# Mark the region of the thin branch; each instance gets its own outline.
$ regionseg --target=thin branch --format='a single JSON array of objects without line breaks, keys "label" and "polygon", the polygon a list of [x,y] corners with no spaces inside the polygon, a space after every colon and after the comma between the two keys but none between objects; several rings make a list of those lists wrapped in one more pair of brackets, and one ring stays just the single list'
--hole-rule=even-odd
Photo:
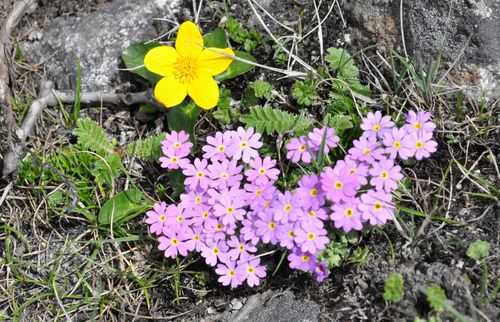
[{"label": "thin branch", "polygon": [[[70,104],[75,102],[75,92],[64,92],[53,90],[53,82],[44,82],[41,87],[39,98],[32,103],[28,112],[21,126],[16,132],[19,140],[4,157],[4,163],[2,173],[3,177],[8,176],[16,170],[27,140],[33,131],[35,124],[43,110],[48,106],[54,106],[60,103]],[[135,93],[118,93],[114,92],[108,93],[92,92],[82,93],[80,96],[80,102],[84,105],[98,104],[109,105],[123,105],[127,106],[144,103],[154,103],[149,91]]]}]

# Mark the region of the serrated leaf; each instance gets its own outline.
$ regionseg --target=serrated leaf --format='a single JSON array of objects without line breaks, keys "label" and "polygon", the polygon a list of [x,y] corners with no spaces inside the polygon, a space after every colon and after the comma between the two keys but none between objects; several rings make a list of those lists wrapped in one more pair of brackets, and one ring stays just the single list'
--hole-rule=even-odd
[{"label": "serrated leaf", "polygon": [[[254,68],[254,65],[235,59],[230,65],[226,71],[220,74],[215,77],[216,80],[221,81],[231,79],[244,74],[250,71]],[[239,57],[247,61],[256,62],[256,60],[253,56],[248,53],[240,51],[235,51],[235,56]]]},{"label": "serrated leaf", "polygon": [[351,116],[347,115],[337,114],[339,115],[335,115],[329,119],[328,124],[330,127],[334,128],[339,135],[340,135],[346,130],[350,129],[354,127]]},{"label": "serrated leaf", "polygon": [[115,153],[110,153],[112,154],[107,154],[104,158],[100,158],[94,163],[94,167],[91,171],[91,173],[95,178],[96,182],[101,186],[105,184],[111,186],[114,181],[122,174],[123,166],[122,161],[119,155]]},{"label": "serrated leaf", "polygon": [[444,310],[446,301],[447,299],[446,295],[444,291],[439,285],[435,284],[432,285],[427,287],[425,291],[427,299],[427,300],[430,305],[434,310],[439,312]]},{"label": "serrated leaf", "polygon": [[341,48],[328,48],[328,55],[324,58],[329,64],[331,69],[337,73],[337,78],[340,78],[346,81],[351,81],[358,80],[359,76],[359,71],[354,62],[350,54],[345,49]]},{"label": "serrated leaf", "polygon": [[108,138],[103,128],[96,122],[88,118],[82,119],[77,119],[77,126],[74,131],[75,135],[76,135],[78,140],[78,144],[82,149],[97,152],[98,154],[105,155],[109,153],[113,150],[115,143]]},{"label": "serrated leaf", "polygon": [[160,158],[161,154],[161,143],[165,138],[166,133],[159,133],[161,134],[154,135],[144,139],[140,139],[135,141],[128,144],[126,148],[128,153],[133,156],[145,161],[156,161]]},{"label": "serrated leaf", "polygon": [[136,43],[129,46],[122,54],[122,58],[126,67],[132,72],[146,79],[152,84],[154,84],[160,80],[162,77],[149,71],[144,67],[144,58],[148,51],[160,45],[158,42],[152,42],[150,43]]},{"label": "serrated leaf", "polygon": [[104,203],[99,212],[98,221],[100,225],[108,226],[112,223],[117,226],[123,224],[141,214],[152,206],[149,201],[147,201],[142,191],[134,187],[134,188],[119,193]]},{"label": "serrated leaf", "polygon": [[254,127],[257,132],[264,132],[268,134],[276,133],[281,134],[288,132],[293,132],[297,135],[301,135],[310,129],[313,123],[312,120],[302,115],[294,115],[285,111],[274,109],[268,106],[263,107],[255,106],[250,109],[249,113],[240,117],[241,122],[250,127]]},{"label": "serrated leaf", "polygon": [[384,292],[383,297],[386,301],[394,303],[399,302],[403,297],[404,293],[404,289],[403,276],[399,273],[391,273],[386,280],[384,286]]},{"label": "serrated leaf", "polygon": [[194,141],[194,127],[198,119],[200,113],[200,109],[194,103],[189,101],[185,101],[185,102],[173,108],[168,112],[167,117],[168,126],[171,131],[179,131],[183,130],[190,134],[191,140]]},{"label": "serrated leaf", "polygon": [[203,36],[204,42],[204,46],[207,47],[224,48],[228,47],[227,44],[226,34],[225,34],[224,30],[220,28],[217,28],[212,31],[207,33]]},{"label": "serrated leaf", "polygon": [[468,257],[477,261],[480,261],[485,258],[489,256],[490,245],[487,241],[477,240],[472,243],[469,246],[467,250],[466,254]]}]

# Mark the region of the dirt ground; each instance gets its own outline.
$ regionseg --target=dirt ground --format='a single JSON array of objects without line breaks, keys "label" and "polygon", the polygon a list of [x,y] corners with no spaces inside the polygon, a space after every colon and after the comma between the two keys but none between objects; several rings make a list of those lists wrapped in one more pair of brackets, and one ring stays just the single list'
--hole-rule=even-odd
[{"label": "dirt ground", "polygon": [[[443,288],[452,307],[469,321],[500,321],[499,277],[500,273],[500,174],[498,169],[500,157],[500,104],[493,99],[483,102],[456,94],[442,94],[432,90],[432,97],[424,97],[408,76],[400,89],[377,85],[377,78],[390,80],[392,74],[376,52],[366,51],[356,57],[364,82],[372,86],[374,106],[383,108],[403,103],[431,111],[435,116],[439,149],[429,160],[405,165],[405,174],[411,179],[406,191],[396,197],[407,207],[428,214],[428,218],[401,212],[398,218],[401,227],[392,224],[365,232],[358,239],[358,246],[370,250],[364,263],[346,263],[332,271],[330,278],[319,284],[304,274],[293,272],[283,265],[276,274],[256,289],[242,288],[233,291],[219,286],[213,273],[200,260],[190,259],[175,265],[161,257],[140,218],[130,223],[129,228],[140,236],[142,240],[122,243],[107,242],[97,250],[95,241],[107,237],[76,215],[51,210],[47,200],[54,187],[29,185],[21,178],[0,178],[0,197],[10,183],[15,182],[0,209],[0,320],[15,315],[23,321],[47,321],[68,319],[68,313],[77,321],[99,319],[113,321],[147,321],[151,319],[185,321],[197,321],[228,309],[232,299],[247,297],[270,289],[277,292],[290,289],[297,299],[311,300],[321,305],[320,321],[413,321],[416,317],[429,318],[434,314],[425,297],[424,288],[434,282]],[[81,113],[102,120],[108,135],[121,140],[120,144],[163,128],[161,122],[143,122],[135,118],[137,108],[129,109],[85,108]],[[43,156],[75,141],[72,132],[61,121],[61,109],[54,108],[45,111],[27,148]],[[34,23],[42,27],[55,17],[90,13],[106,0],[39,0],[39,10],[23,20],[21,30],[28,30]],[[313,5],[307,1],[276,0],[271,15],[295,29],[308,30],[315,24]],[[19,97],[29,100],[36,96],[38,84],[43,75],[43,67],[28,64],[15,65],[13,91]],[[336,12],[325,24],[326,32],[322,40],[324,47],[345,46],[352,52],[358,51],[344,42],[349,26]],[[157,163],[141,163],[131,174],[143,190],[155,196],[156,182],[165,178]],[[266,78],[285,96],[290,94],[291,80],[280,79],[274,74],[257,70],[239,80],[226,83],[237,99],[249,79]],[[392,305],[383,300],[384,281],[391,272],[400,272],[404,277],[405,295],[401,302]],[[315,34],[299,44],[296,54],[312,65],[320,63],[318,38]],[[466,256],[467,247],[476,240],[488,241],[491,246],[489,255],[481,265]],[[258,26],[258,22],[243,1],[232,1],[231,13],[240,21]],[[200,13],[207,27],[214,23],[219,7],[208,3]],[[259,61],[272,64],[273,47],[266,45],[258,49]],[[0,129],[0,158],[7,151],[6,128],[2,125]],[[288,32],[266,18],[274,33],[284,36]],[[442,313],[441,318],[446,321],[460,321],[454,314]],[[2,19],[12,4],[5,1],[0,7]],[[271,268],[277,265],[279,257],[265,259]],[[191,1],[186,0],[179,20],[191,6]],[[27,110],[20,109],[16,111],[19,122]],[[14,41],[23,41],[24,33],[16,33]],[[182,265],[183,274],[171,273]],[[373,66],[377,67],[381,74],[373,74]],[[67,294],[62,300],[58,294]],[[117,185],[123,188],[124,180]]]}]

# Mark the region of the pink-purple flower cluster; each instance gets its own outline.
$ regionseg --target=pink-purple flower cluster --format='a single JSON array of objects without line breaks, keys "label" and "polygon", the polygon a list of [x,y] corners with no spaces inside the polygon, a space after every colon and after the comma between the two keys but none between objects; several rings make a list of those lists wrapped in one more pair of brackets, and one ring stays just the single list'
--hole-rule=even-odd
[{"label": "pink-purple flower cluster", "polygon": [[[330,222],[344,231],[361,230],[367,222],[372,225],[384,224],[393,217],[393,206],[391,194],[402,178],[401,169],[395,162],[396,157],[403,159],[414,157],[420,160],[436,150],[436,143],[431,139],[435,126],[430,120],[430,114],[423,112],[410,112],[403,127],[397,128],[389,118],[378,112],[368,114],[362,125],[364,132],[360,139],[355,141],[344,160],[340,160],[332,167],[325,168],[320,175],[306,174],[301,178],[295,190],[282,192],[275,185],[280,173],[276,160],[258,153],[262,146],[261,135],[252,129],[239,128],[235,131],[218,132],[206,138],[206,145],[202,147],[203,157],[190,160],[192,146],[186,133],[172,131],[161,144],[164,156],[160,159],[162,167],[169,169],[181,169],[185,177],[185,190],[177,204],[158,203],[147,214],[146,222],[152,233],[158,236],[159,247],[166,257],[186,256],[190,252],[199,253],[208,265],[215,267],[219,282],[227,286],[236,287],[245,283],[250,286],[257,286],[266,275],[266,268],[262,263],[258,251],[265,243],[289,250],[288,260],[290,268],[310,272],[321,282],[329,273],[326,263],[319,260],[320,254],[330,242],[327,229]],[[291,139],[287,146],[288,152],[287,157],[293,162],[311,163],[321,148],[326,155],[338,145],[339,139],[333,128],[315,128],[306,136]]]}]

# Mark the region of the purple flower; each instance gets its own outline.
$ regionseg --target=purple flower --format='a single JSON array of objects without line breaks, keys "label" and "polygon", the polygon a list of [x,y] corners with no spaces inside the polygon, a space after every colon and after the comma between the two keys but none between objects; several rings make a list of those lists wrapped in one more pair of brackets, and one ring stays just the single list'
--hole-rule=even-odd
[{"label": "purple flower", "polygon": [[170,170],[177,169],[181,168],[182,169],[186,168],[190,163],[189,159],[175,155],[170,155],[172,156],[164,156],[160,157],[159,161],[161,162],[160,166],[163,168],[169,169]]},{"label": "purple flower", "polygon": [[180,206],[185,209],[189,211],[190,211],[194,210],[203,205],[208,201],[208,199],[205,191],[200,189],[196,189],[180,195],[181,203],[180,201]]},{"label": "purple flower", "polygon": [[162,202],[154,204],[153,209],[146,213],[147,217],[145,220],[146,223],[150,225],[150,230],[152,234],[161,235],[163,229],[166,224],[167,217],[166,212],[166,202]]},{"label": "purple flower", "polygon": [[[325,137],[324,150],[323,148],[324,154],[328,154],[330,150],[338,146],[340,139],[336,134],[334,128],[314,128],[308,135],[309,142],[309,146],[310,146],[312,150],[316,152],[320,150],[321,144],[323,140],[323,137]],[[326,135],[325,133],[326,130]]]},{"label": "purple flower", "polygon": [[361,129],[364,130],[366,135],[375,137],[382,138],[385,133],[390,132],[394,125],[394,124],[391,120],[390,116],[383,116],[379,110],[374,113],[370,111],[367,116],[362,120]]},{"label": "purple flower", "polygon": [[183,234],[178,233],[171,230],[166,230],[166,236],[159,237],[159,244],[158,249],[164,251],[164,256],[168,258],[176,258],[178,254],[183,256],[187,256],[188,252],[188,248],[184,242],[185,238]]},{"label": "purple flower", "polygon": [[329,242],[326,230],[322,228],[318,228],[317,226],[306,223],[296,230],[296,236],[295,240],[298,245],[303,252],[309,252],[315,254],[319,251],[324,249]]},{"label": "purple flower", "polygon": [[307,164],[311,162],[312,157],[308,143],[305,137],[303,136],[297,138],[293,138],[289,141],[287,145],[286,144],[287,153],[286,157],[293,162],[297,163],[301,161]]},{"label": "purple flower", "polygon": [[277,233],[280,246],[288,249],[292,249],[296,246],[295,242],[296,234],[296,224],[290,223],[284,223],[286,224],[282,224],[278,227],[278,231]]},{"label": "purple flower", "polygon": [[358,208],[360,202],[358,198],[353,198],[341,203],[337,203],[332,206],[333,213],[330,216],[336,228],[340,229],[341,228],[347,233],[353,230],[358,230],[358,231],[362,229],[361,214]]},{"label": "purple flower", "polygon": [[250,257],[246,259],[238,262],[237,272],[247,283],[251,287],[256,286],[260,284],[260,279],[266,277],[266,271],[264,266],[260,265],[260,259],[257,257]]},{"label": "purple flower", "polygon": [[329,275],[330,274],[327,263],[325,262],[315,262],[313,265],[313,274],[317,282],[323,282]]},{"label": "purple flower", "polygon": [[406,118],[406,123],[403,128],[409,133],[420,133],[418,134],[427,133],[432,133],[435,129],[435,124],[431,120],[431,113],[423,111],[417,112],[413,111],[409,111]]},{"label": "purple flower", "polygon": [[254,214],[250,213],[248,214],[247,215],[248,219],[244,219],[242,222],[242,227],[240,230],[240,236],[244,239],[242,240],[248,241],[252,244],[256,246],[260,239],[257,233],[257,228],[255,224],[256,221],[258,217],[253,215]]},{"label": "purple flower", "polygon": [[295,195],[300,201],[303,208],[306,209],[314,208],[315,209],[321,207],[325,202],[325,198],[323,190],[321,189],[321,185],[319,179],[317,175],[304,175],[299,182],[299,187],[295,190]]},{"label": "purple flower", "polygon": [[289,263],[290,268],[298,270],[307,271],[312,271],[315,260],[316,262],[316,257],[312,254],[300,251],[300,249],[296,249],[294,252],[290,253],[288,257]]},{"label": "purple flower", "polygon": [[242,160],[246,163],[249,163],[251,159],[255,158],[259,155],[257,150],[262,147],[262,143],[260,140],[262,134],[254,133],[254,128],[248,128],[245,132],[245,128],[239,127],[233,137],[233,144],[230,151],[234,151],[232,157],[236,160]]},{"label": "purple flower", "polygon": [[208,162],[204,159],[201,160],[197,158],[194,161],[194,165],[188,165],[183,171],[183,173],[186,177],[184,182],[186,186],[195,191],[198,187],[204,190],[208,188],[210,180],[207,176],[207,166]]},{"label": "purple flower", "polygon": [[374,159],[379,159],[383,157],[383,149],[379,147],[376,137],[367,136],[363,136],[358,140],[353,140],[353,147],[349,151],[349,158],[355,160],[362,161],[370,164],[376,160]]},{"label": "purple flower", "polygon": [[392,199],[391,195],[384,192],[370,190],[361,196],[361,201],[358,208],[361,212],[361,216],[364,221],[368,221],[372,225],[380,225],[385,224],[388,220],[393,219],[394,207],[392,203]]},{"label": "purple flower", "polygon": [[[411,151],[411,154],[405,152],[404,157],[411,157],[415,156],[416,160],[421,160],[428,157],[437,150],[437,144],[432,138],[432,133],[427,132],[423,133],[412,133],[404,138],[402,142],[402,145],[405,151]],[[403,154],[403,151],[400,152]]]},{"label": "purple flower", "polygon": [[197,226],[204,226],[208,223],[207,222],[214,219],[213,215],[211,215],[212,211],[212,208],[207,205],[203,204],[198,207],[189,210],[189,211],[192,215],[191,222],[192,225]]},{"label": "purple flower", "polygon": [[166,208],[166,212],[167,220],[166,225],[163,230],[163,233],[166,234],[165,231],[169,231],[173,229],[177,231],[182,231],[187,224],[189,224],[189,220],[193,214],[189,213],[185,213],[183,208],[179,206],[174,205],[170,205]]},{"label": "purple flower", "polygon": [[210,186],[216,188],[235,187],[239,187],[243,176],[241,175],[242,167],[237,165],[237,160],[231,160],[223,159],[222,162],[215,161],[207,167],[208,171],[208,175],[212,181],[210,182]]},{"label": "purple flower", "polygon": [[202,149],[205,153],[203,154],[203,158],[208,159],[212,161],[221,161],[227,158],[231,158],[233,153],[232,148],[233,143],[232,132],[227,131],[223,133],[219,132],[215,132],[215,137],[209,136],[207,138],[207,145],[203,146]]},{"label": "purple flower", "polygon": [[201,256],[205,258],[206,263],[211,266],[216,266],[218,260],[224,263],[228,262],[228,257],[227,253],[228,247],[224,241],[220,240],[221,241],[210,241],[203,247],[201,252]]},{"label": "purple flower", "polygon": [[371,176],[370,183],[375,186],[376,190],[383,190],[389,193],[390,192],[398,187],[398,181],[404,177],[401,173],[401,167],[394,164],[394,161],[390,159],[383,159],[378,162],[372,164],[372,167],[369,172]]},{"label": "purple flower", "polygon": [[283,223],[289,221],[293,222],[297,220],[300,215],[302,214],[302,210],[298,201],[296,197],[291,193],[289,191],[285,191],[285,193],[278,193],[273,202],[269,211],[269,212],[274,214],[274,219],[279,222]]},{"label": "purple flower", "polygon": [[239,198],[238,195],[233,195],[229,194],[226,196],[222,195],[213,206],[214,214],[216,217],[220,217],[224,225],[233,224],[237,221],[241,221],[247,212],[243,209],[246,205],[243,192],[241,194],[242,198]]},{"label": "purple flower", "polygon": [[324,228],[324,223],[322,222],[328,218],[328,216],[323,208],[317,208],[315,209],[311,209],[305,212],[303,216],[300,219],[301,222],[313,225],[319,228]]},{"label": "purple flower", "polygon": [[180,157],[184,157],[190,154],[193,144],[189,140],[189,134],[183,131],[177,132],[172,130],[169,135],[168,132],[164,141],[162,141],[162,149],[163,153],[167,156],[172,156],[174,155]]},{"label": "purple flower", "polygon": [[242,256],[246,256],[257,251],[256,247],[250,243],[245,242],[245,240],[239,239],[235,236],[232,236],[230,240],[227,243],[230,248],[230,250],[228,253],[230,259],[232,260],[236,260],[242,257]]},{"label": "purple flower", "polygon": [[227,236],[233,234],[235,228],[234,224],[224,225],[221,220],[211,219],[212,220],[207,220],[203,227],[204,227],[205,237],[212,240],[216,241],[225,240]]},{"label": "purple flower", "polygon": [[357,178],[359,184],[358,186],[366,185],[368,182],[368,164],[364,162],[353,160],[348,157],[347,156],[344,160],[340,160],[336,163],[336,167],[340,167],[345,166],[348,170],[349,175]]},{"label": "purple flower", "polygon": [[410,148],[403,146],[402,142],[404,138],[408,136],[408,132],[404,128],[400,129],[394,127],[391,132],[386,132],[383,139],[383,143],[385,147],[385,153],[388,154],[391,159],[395,159],[399,155],[400,158],[404,160],[408,159],[408,156],[411,156],[413,152]]},{"label": "purple flower", "polygon": [[265,243],[277,244],[278,240],[278,231],[279,223],[275,221],[272,212],[268,210],[269,211],[261,211],[258,216],[255,222],[256,234],[261,240]]},{"label": "purple flower", "polygon": [[236,272],[235,262],[230,261],[225,264],[221,264],[217,265],[215,272],[219,275],[218,282],[225,286],[229,285],[233,288],[237,287],[242,284],[244,279],[241,275]]},{"label": "purple flower", "polygon": [[277,162],[269,157],[262,159],[258,156],[249,162],[250,167],[245,173],[249,182],[258,185],[265,185],[270,183],[274,183],[277,179],[280,172],[278,169],[274,168]]},{"label": "purple flower", "polygon": [[351,198],[355,195],[357,191],[358,183],[357,178],[349,174],[349,170],[344,166],[336,166],[335,169],[329,167],[324,169],[321,175],[320,179],[322,188],[325,193],[326,197],[333,202],[338,202],[343,200],[347,200]]},{"label": "purple flower", "polygon": [[251,209],[256,210],[261,210],[268,207],[271,201],[274,197],[276,192],[276,188],[272,185],[268,184],[263,186],[252,184],[245,184],[244,188],[247,193],[247,203]]},{"label": "purple flower", "polygon": [[189,251],[193,251],[200,252],[202,251],[204,245],[202,233],[202,229],[198,227],[196,227],[191,230],[190,228],[186,233],[186,239],[185,243],[186,247]]}]

